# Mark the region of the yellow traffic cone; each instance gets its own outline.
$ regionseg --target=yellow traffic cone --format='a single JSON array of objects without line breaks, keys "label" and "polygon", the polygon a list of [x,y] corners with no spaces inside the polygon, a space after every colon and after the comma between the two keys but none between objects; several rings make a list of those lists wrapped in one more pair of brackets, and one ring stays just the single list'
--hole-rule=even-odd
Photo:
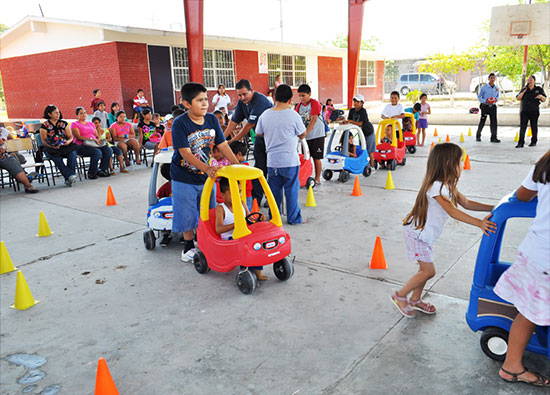
[{"label": "yellow traffic cone", "polygon": [[461,160],[461,161],[465,161],[466,156],[466,152],[464,148],[462,148],[463,154]]},{"label": "yellow traffic cone", "polygon": [[312,186],[310,184],[309,188],[305,206],[308,207],[316,207],[316,204]]},{"label": "yellow traffic cone", "polygon": [[470,127],[468,132],[468,136],[471,137],[472,136],[471,127]]},{"label": "yellow traffic cone", "polygon": [[517,131],[515,137],[513,141],[516,142],[520,141],[519,140],[519,134]]},{"label": "yellow traffic cone", "polygon": [[461,143],[464,142],[464,137],[462,131],[460,137],[459,143],[460,141]]},{"label": "yellow traffic cone", "polygon": [[527,135],[527,137],[532,137],[532,132],[531,127],[529,127]]},{"label": "yellow traffic cone", "polygon": [[40,302],[34,299],[27,283],[20,269],[17,273],[17,277],[15,297],[15,304],[9,307],[20,310],[25,310]]},{"label": "yellow traffic cone", "polygon": [[39,237],[45,237],[49,236],[54,233],[51,231],[47,221],[42,211],[40,211],[39,222],[38,238]]},{"label": "yellow traffic cone", "polygon": [[1,274],[7,273],[18,269],[13,265],[13,264],[6,247],[4,242],[0,240],[0,274]]},{"label": "yellow traffic cone", "polygon": [[392,171],[388,171],[387,179],[385,187],[385,189],[390,190],[396,189],[395,188],[392,177],[391,172]]},{"label": "yellow traffic cone", "polygon": [[442,141],[440,137],[438,143],[441,143]]}]

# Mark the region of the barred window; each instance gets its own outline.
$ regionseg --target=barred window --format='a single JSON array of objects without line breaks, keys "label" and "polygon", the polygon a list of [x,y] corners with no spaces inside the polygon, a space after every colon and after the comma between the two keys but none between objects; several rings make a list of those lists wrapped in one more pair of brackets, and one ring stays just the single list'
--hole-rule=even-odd
[{"label": "barred window", "polygon": [[281,75],[282,83],[295,87],[300,85],[306,83],[306,56],[272,54],[268,53],[268,64],[269,86],[274,86],[277,75]]},{"label": "barred window", "polygon": [[359,86],[375,86],[376,84],[375,61],[359,60],[358,83]]},{"label": "barred window", "polygon": [[[203,53],[203,67],[204,83],[205,87],[216,89],[219,84],[223,84],[228,88],[234,88],[235,84],[233,53],[231,50],[214,50],[206,49]],[[181,47],[172,47],[172,66],[175,89],[179,90],[185,83],[189,82],[189,66],[187,48]]]}]

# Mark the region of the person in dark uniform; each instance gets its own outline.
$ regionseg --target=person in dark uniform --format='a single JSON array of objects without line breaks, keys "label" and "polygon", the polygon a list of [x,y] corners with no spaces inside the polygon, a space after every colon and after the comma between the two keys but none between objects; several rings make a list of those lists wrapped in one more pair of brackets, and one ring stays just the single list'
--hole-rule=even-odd
[{"label": "person in dark uniform", "polygon": [[[263,112],[273,106],[269,100],[263,94],[253,91],[250,83],[247,79],[242,79],[236,83],[236,90],[239,100],[231,119],[224,133],[225,137],[234,141],[238,141],[248,134],[256,125],[259,118]],[[266,177],[267,175],[267,157],[265,143],[263,136],[256,136],[254,147],[254,167],[261,169]],[[263,197],[263,190],[257,178],[253,183],[252,197],[260,204]],[[231,136],[237,125],[246,119],[248,121],[239,133],[233,137]]]},{"label": "person in dark uniform", "polygon": [[497,137],[497,129],[498,125],[497,118],[497,107],[496,105],[499,99],[500,89],[495,85],[496,77],[494,73],[490,73],[488,78],[489,82],[481,87],[478,95],[478,99],[480,103],[481,116],[476,135],[476,141],[481,142],[481,132],[485,124],[487,116],[490,116],[491,142],[494,143],[500,143],[500,141]]},{"label": "person in dark uniform", "polygon": [[520,126],[519,139],[516,148],[524,148],[525,134],[528,122],[530,123],[532,134],[530,146],[536,146],[537,140],[538,129],[539,107],[540,103],[546,101],[546,95],[542,87],[535,85],[536,80],[533,75],[528,78],[527,84],[519,93],[516,97],[517,100],[521,100],[520,119]]}]

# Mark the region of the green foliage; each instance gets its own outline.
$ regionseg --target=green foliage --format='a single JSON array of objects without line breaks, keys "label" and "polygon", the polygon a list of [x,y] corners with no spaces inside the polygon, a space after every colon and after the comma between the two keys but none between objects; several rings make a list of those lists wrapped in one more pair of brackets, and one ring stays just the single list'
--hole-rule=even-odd
[{"label": "green foliage", "polygon": [[419,70],[422,72],[430,72],[442,75],[446,78],[453,79],[448,77],[453,76],[462,70],[470,70],[474,67],[475,63],[474,57],[467,53],[446,55],[447,54],[438,53],[428,56],[427,61],[419,66]]},{"label": "green foliage", "polygon": [[419,101],[419,98],[422,92],[418,90],[413,90],[415,91],[410,91],[406,96],[406,98],[407,100],[412,102],[413,104]]},{"label": "green foliage", "polygon": [[0,34],[9,28],[8,26],[1,23],[0,24]]},{"label": "green foliage", "polygon": [[[319,45],[324,46],[330,46],[338,48],[348,48],[348,35],[339,33],[332,41],[328,42],[318,42]],[[379,39],[374,36],[372,36],[367,39],[361,41],[360,49],[365,50],[375,51],[381,43]]]}]

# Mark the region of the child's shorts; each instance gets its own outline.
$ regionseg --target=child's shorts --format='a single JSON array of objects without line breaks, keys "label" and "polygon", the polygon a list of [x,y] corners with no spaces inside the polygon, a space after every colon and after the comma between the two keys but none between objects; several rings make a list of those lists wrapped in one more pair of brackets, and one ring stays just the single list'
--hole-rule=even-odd
[{"label": "child's shorts", "polygon": [[[200,201],[204,185],[199,185],[184,183],[173,180],[171,181],[172,189],[172,201],[173,209],[172,232],[179,233],[190,231],[196,229],[198,225],[200,206]],[[210,209],[215,207],[216,186],[214,185],[210,198]]]},{"label": "child's shorts", "polygon": [[428,128],[428,120],[423,118],[420,118],[418,121],[418,128]]},{"label": "child's shorts", "polygon": [[415,233],[407,227],[405,225],[403,228],[403,233],[407,250],[408,258],[412,261],[433,262],[433,249],[431,245],[419,239]]},{"label": "child's shorts", "polygon": [[494,292],[503,299],[513,304],[520,313],[530,321],[540,326],[550,326],[550,272],[545,272],[538,266],[529,262],[528,258],[519,252],[515,262],[503,273],[494,288]]}]

